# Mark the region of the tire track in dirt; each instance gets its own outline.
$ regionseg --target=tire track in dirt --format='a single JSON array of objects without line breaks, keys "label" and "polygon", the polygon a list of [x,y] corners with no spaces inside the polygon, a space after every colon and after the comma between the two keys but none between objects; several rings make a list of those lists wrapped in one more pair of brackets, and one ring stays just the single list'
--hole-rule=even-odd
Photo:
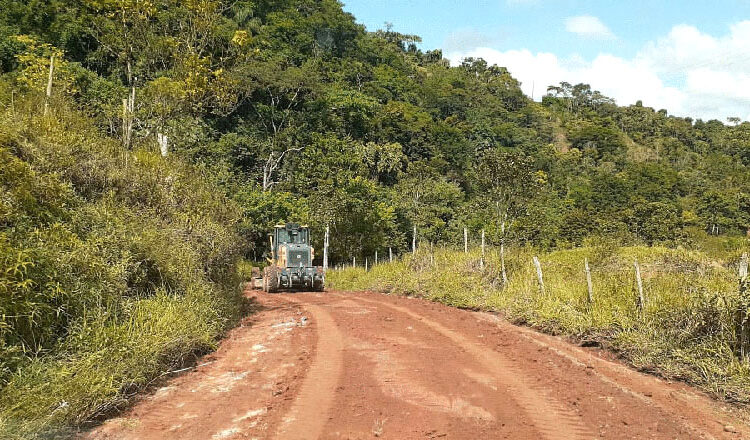
[{"label": "tire track in dirt", "polygon": [[[321,437],[325,425],[329,419],[329,411],[332,407],[337,386],[343,371],[343,339],[337,326],[330,314],[321,306],[306,303],[302,306],[311,314],[315,324],[315,329],[318,336],[314,357],[291,409],[287,414],[275,437],[280,440],[295,440],[316,439]],[[290,302],[301,304],[296,300],[290,298]]]},{"label": "tire track in dirt", "polygon": [[167,382],[116,419],[112,419],[80,438],[118,440],[159,440],[175,438],[190,440],[289,439],[363,439],[371,437],[422,440],[428,438],[482,439],[489,438],[520,440],[601,438],[623,440],[636,438],[677,439],[750,439],[742,410],[733,412],[686,385],[666,381],[634,371],[612,359],[606,352],[578,347],[561,339],[510,324],[491,314],[459,310],[424,300],[355,292],[299,293],[285,296],[247,293],[257,299],[258,313],[247,318],[223,340],[218,351],[199,361],[198,367]]},{"label": "tire track in dirt", "polygon": [[291,405],[292,397],[297,395],[310,361],[315,344],[314,332],[301,307],[279,297],[265,296],[257,302],[251,290],[245,293],[256,312],[244,318],[238,326],[227,334],[217,351],[199,360],[196,366],[160,383],[158,388],[142,394],[133,406],[89,431],[80,433],[76,438],[95,440],[163,440],[168,439],[209,440],[266,439],[272,437]]},{"label": "tire track in dirt", "polygon": [[471,341],[457,332],[446,327],[406,308],[380,301],[358,297],[350,297],[355,300],[386,307],[421,322],[428,327],[451,340],[455,344],[469,352],[485,369],[491,372],[496,379],[506,385],[511,391],[511,396],[525,412],[536,428],[544,437],[550,440],[566,440],[589,439],[595,436],[582,422],[577,414],[552,398],[546,390],[524,379],[524,373],[510,361],[497,352],[490,350]]},{"label": "tire track in dirt", "polygon": [[[552,336],[539,333],[531,329],[515,326],[489,313],[479,313],[478,316],[505,331],[513,331],[519,333],[521,337],[560,356],[578,367],[591,370],[599,380],[639,400],[645,405],[669,412],[677,412],[683,415],[681,423],[696,435],[714,439],[727,433],[725,427],[731,425],[741,433],[744,438],[750,438],[750,432],[742,425],[734,427],[730,416],[720,413],[715,405],[706,404],[705,397],[685,386],[675,385],[674,389],[662,389],[663,380],[633,370],[625,366],[598,356],[581,348],[562,341]],[[704,414],[714,414],[712,418],[706,418]]]}]

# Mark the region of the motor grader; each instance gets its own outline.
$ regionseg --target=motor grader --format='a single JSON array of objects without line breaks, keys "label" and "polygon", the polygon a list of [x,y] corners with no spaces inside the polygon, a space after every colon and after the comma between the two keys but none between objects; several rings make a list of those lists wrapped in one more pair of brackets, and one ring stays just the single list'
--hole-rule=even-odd
[{"label": "motor grader", "polygon": [[313,266],[314,254],[314,249],[311,244],[309,227],[293,223],[282,225],[276,225],[273,232],[269,234],[271,254],[268,260],[269,265],[263,269],[262,288],[265,292],[273,293],[283,290],[303,290],[324,291],[325,275],[323,268],[318,266]]}]

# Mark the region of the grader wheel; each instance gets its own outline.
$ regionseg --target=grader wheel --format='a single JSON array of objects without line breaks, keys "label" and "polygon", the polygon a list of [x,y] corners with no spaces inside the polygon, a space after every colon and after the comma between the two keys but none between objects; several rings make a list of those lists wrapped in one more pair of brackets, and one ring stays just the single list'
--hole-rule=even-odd
[{"label": "grader wheel", "polygon": [[278,291],[279,287],[279,283],[278,270],[275,266],[269,266],[264,269],[263,276],[263,291],[270,293],[274,293]]}]

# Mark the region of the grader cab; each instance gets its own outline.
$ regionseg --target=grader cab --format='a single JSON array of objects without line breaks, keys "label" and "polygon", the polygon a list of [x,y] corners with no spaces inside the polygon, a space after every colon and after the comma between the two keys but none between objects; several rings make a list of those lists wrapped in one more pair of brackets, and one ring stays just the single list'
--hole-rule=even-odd
[{"label": "grader cab", "polygon": [[268,260],[269,264],[264,270],[262,283],[263,291],[272,293],[281,290],[305,290],[324,291],[325,275],[322,267],[313,266],[314,250],[311,244],[309,227],[290,223],[285,225],[277,225],[269,236],[271,251],[271,256]]}]

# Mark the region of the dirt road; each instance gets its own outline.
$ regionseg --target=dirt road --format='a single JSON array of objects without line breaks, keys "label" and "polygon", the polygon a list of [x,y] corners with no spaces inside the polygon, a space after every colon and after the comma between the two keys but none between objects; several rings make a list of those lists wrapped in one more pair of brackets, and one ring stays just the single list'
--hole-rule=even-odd
[{"label": "dirt road", "polygon": [[750,430],[727,409],[685,385],[670,383],[628,369],[598,350],[579,348],[560,339],[508,324],[490,314],[462,311],[421,300],[362,293],[331,292],[320,294],[271,295],[253,292],[263,309],[230,333],[217,352],[199,362],[199,367],[173,380],[144,398],[120,418],[110,420],[85,437],[102,439],[367,439],[376,437],[390,439],[713,439],[750,439]]}]

